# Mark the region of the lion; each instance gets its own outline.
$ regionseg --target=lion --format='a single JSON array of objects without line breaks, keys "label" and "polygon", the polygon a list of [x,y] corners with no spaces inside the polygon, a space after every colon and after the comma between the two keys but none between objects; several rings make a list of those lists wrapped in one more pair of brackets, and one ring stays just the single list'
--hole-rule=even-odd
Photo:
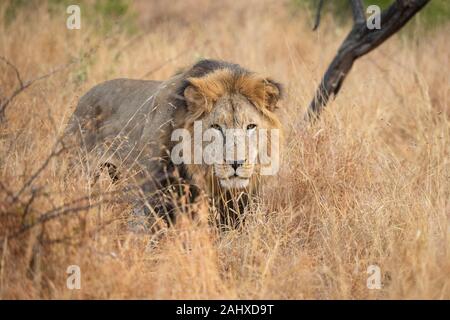
[{"label": "lion", "polygon": [[[174,222],[181,208],[207,201],[208,207],[216,212],[221,224],[239,224],[240,218],[255,193],[259,190],[262,178],[260,173],[263,166],[257,161],[258,153],[249,141],[263,131],[276,130],[283,131],[277,112],[283,92],[281,84],[245,69],[237,64],[215,60],[201,60],[165,81],[115,79],[98,84],[82,96],[68,124],[65,135],[75,140],[85,155],[85,160],[94,159],[89,167],[106,168],[113,181],[118,181],[125,175],[137,184],[144,200],[138,201],[147,214],[153,213]],[[187,157],[174,162],[175,157],[185,156],[191,146],[196,153],[195,135],[202,137],[209,129],[210,137],[217,139],[214,149],[210,148],[216,159],[211,163],[187,161]],[[243,143],[249,144],[240,155],[228,151],[239,147]],[[185,135],[182,141],[174,141],[174,133],[178,131]],[[270,136],[265,143],[276,144]],[[200,141],[200,147],[205,148],[206,141]],[[98,170],[94,179],[98,177]]]}]

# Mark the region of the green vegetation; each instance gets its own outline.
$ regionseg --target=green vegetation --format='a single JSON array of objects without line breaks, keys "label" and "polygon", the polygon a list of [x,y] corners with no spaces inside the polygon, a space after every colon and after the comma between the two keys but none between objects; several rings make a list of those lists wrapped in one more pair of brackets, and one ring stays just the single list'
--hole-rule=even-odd
[{"label": "green vegetation", "polygon": [[14,20],[17,14],[18,10],[22,8],[27,6],[30,2],[31,1],[23,0],[11,0],[7,6],[4,15],[4,20],[7,25],[9,25],[10,24],[12,20]]},{"label": "green vegetation", "polygon": [[[47,5],[48,11],[53,15],[64,13],[66,14],[65,8],[73,4],[79,5],[81,9],[82,21],[85,19],[90,22],[97,24],[100,32],[109,32],[115,25],[131,33],[136,30],[135,19],[135,13],[131,11],[130,0],[80,0],[75,3],[70,0],[48,0]],[[38,0],[10,0],[7,5],[4,15],[4,22],[8,25],[15,19],[19,10],[30,11],[44,3]]]}]

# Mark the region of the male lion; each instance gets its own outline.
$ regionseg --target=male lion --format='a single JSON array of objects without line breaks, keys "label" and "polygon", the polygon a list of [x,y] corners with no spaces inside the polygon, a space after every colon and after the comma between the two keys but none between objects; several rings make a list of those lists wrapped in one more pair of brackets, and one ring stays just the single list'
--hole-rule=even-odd
[{"label": "male lion", "polygon": [[[147,211],[173,219],[176,213],[191,205],[207,200],[218,210],[221,222],[235,223],[259,185],[261,165],[256,161],[257,155],[249,140],[262,130],[281,129],[280,121],[275,113],[281,94],[281,85],[271,80],[250,72],[236,64],[213,60],[203,60],[165,81],[118,79],[99,84],[86,93],[80,100],[66,130],[66,137],[75,138],[86,156],[85,160],[94,160],[89,167],[106,168],[114,182],[126,174],[137,182]],[[193,163],[185,160],[174,162],[174,155],[185,155],[186,147],[194,146],[198,128],[201,135],[209,129],[216,138],[220,138],[226,151],[239,147],[240,143],[250,144],[240,156],[220,151],[220,160],[212,163]],[[185,129],[195,141],[172,141],[176,129]],[[243,132],[242,139],[234,139],[230,144],[228,139],[237,137],[233,132]],[[173,152],[181,147],[182,153]],[[268,138],[267,143],[277,143]],[[205,141],[199,144],[204,147]],[[226,134],[231,130],[233,134]]]}]

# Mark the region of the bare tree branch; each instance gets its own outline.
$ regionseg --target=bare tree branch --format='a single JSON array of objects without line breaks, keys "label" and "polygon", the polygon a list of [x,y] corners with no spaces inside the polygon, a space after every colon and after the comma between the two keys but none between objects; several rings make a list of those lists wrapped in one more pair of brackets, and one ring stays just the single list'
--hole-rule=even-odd
[{"label": "bare tree branch", "polygon": [[36,219],[33,223],[25,225],[22,228],[8,236],[9,239],[14,238],[39,225],[41,225],[49,221],[65,216],[75,214],[82,211],[86,211],[91,209],[97,207],[105,201],[99,201],[92,204],[88,203],[86,204],[73,207],[64,207],[58,210],[52,210],[44,214]]},{"label": "bare tree branch", "polygon": [[319,27],[321,16],[321,12],[323,5],[324,0],[319,0],[319,2],[316,14],[315,22],[313,27],[313,31],[317,30],[318,26]]},{"label": "bare tree branch", "polygon": [[23,87],[23,82],[21,78],[20,74],[17,67],[4,57],[0,56],[1,61],[2,60],[14,70],[16,74],[16,77],[21,87]]},{"label": "bare tree branch", "polygon": [[366,20],[364,10],[364,6],[362,2],[362,0],[350,0],[352,11],[355,25],[356,24],[366,23],[365,22]]},{"label": "bare tree branch", "polygon": [[357,59],[376,48],[399,30],[418,12],[431,0],[397,0],[388,8],[381,13],[381,29],[369,29],[366,24],[361,18],[364,14],[362,3],[358,0],[350,0],[354,14],[355,22],[352,29],[345,39],[324,75],[319,86],[316,91],[315,96],[311,102],[305,116],[305,120],[313,120],[317,118],[328,102],[331,95],[336,96],[341,88],[343,82]]},{"label": "bare tree branch", "polygon": [[49,156],[48,156],[44,162],[32,175],[24,184],[14,197],[14,199],[18,199],[23,192],[29,187],[30,187],[32,183],[48,165],[53,158],[58,156],[66,150],[65,146],[62,147],[58,149],[58,147],[62,138],[55,143],[55,144],[52,151]]},{"label": "bare tree branch", "polygon": [[[0,60],[4,61],[4,62],[14,70],[17,79],[19,83],[19,87],[8,97],[4,99],[0,98],[0,123],[5,121],[5,117],[6,109],[11,102],[21,93],[29,87],[36,82],[43,80],[50,77],[55,74],[63,71],[74,65],[79,63],[93,55],[97,51],[101,44],[97,44],[99,45],[94,46],[78,57],[73,59],[69,62],[51,70],[47,73],[27,81],[23,81],[19,71],[17,67],[11,62],[7,58],[0,56]],[[105,36],[105,41],[111,39],[111,35]]]},{"label": "bare tree branch", "polygon": [[3,122],[5,119],[5,115],[6,109],[10,103],[14,100],[14,98],[34,83],[41,80],[48,78],[56,73],[60,72],[67,69],[74,64],[78,62],[78,60],[74,60],[68,63],[58,67],[54,69],[47,73],[30,80],[23,82],[20,75],[18,68],[7,59],[0,56],[1,61],[2,60],[14,69],[17,78],[19,82],[19,87],[8,97],[3,101],[0,100],[0,122]]}]

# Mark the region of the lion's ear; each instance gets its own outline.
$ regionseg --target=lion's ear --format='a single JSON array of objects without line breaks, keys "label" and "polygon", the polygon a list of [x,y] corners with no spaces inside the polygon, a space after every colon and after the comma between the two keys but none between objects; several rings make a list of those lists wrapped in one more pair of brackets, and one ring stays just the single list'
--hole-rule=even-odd
[{"label": "lion's ear", "polygon": [[201,113],[206,110],[206,109],[208,102],[206,98],[197,88],[192,85],[188,85],[184,90],[184,95],[187,105],[189,111],[195,113]]},{"label": "lion's ear", "polygon": [[265,94],[265,104],[267,108],[271,111],[273,111],[277,108],[277,104],[278,102],[282,97],[283,93],[283,89],[281,84],[274,81],[270,79],[266,79],[264,80],[265,84],[264,88]]}]

